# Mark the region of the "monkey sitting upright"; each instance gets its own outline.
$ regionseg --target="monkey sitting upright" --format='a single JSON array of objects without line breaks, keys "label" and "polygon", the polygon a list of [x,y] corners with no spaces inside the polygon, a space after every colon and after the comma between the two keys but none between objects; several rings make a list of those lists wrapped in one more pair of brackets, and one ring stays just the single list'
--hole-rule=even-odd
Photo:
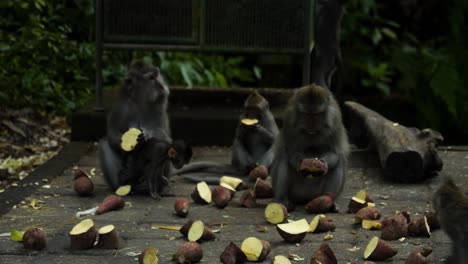
[{"label": "monkey sitting upright", "polygon": [[[243,111],[240,117],[234,140],[232,147],[232,157],[231,164],[239,170],[242,175],[247,175],[258,166],[265,166],[266,170],[270,168],[273,158],[273,142],[279,131],[274,118],[269,109],[269,102],[256,91],[245,100]],[[246,119],[257,120],[258,123],[247,125],[242,121]]]},{"label": "monkey sitting upright", "polygon": [[[233,144],[231,148],[232,154],[231,164],[222,164],[203,161],[189,164],[175,173],[181,174],[184,178],[193,182],[205,181],[210,184],[217,184],[222,175],[238,176],[242,177],[249,174],[255,169],[263,167],[262,172],[267,174],[273,159],[273,142],[278,133],[278,128],[274,118],[269,109],[269,104],[267,100],[256,91],[249,95],[245,102],[239,121],[234,138]],[[254,120],[254,123],[248,124],[243,123],[244,118]]]},{"label": "monkey sitting upright", "polygon": [[[328,89],[313,84],[296,90],[285,111],[283,127],[275,142],[275,150],[271,173],[275,199],[293,209],[295,204],[308,202],[312,199],[326,193],[330,193],[337,197],[342,191],[345,181],[347,158],[349,147],[346,131],[343,125],[340,109],[332,94]],[[315,168],[311,168],[310,164],[315,164]],[[318,168],[318,172],[311,172]]]},{"label": "monkey sitting upright", "polygon": [[[169,192],[167,179],[170,175],[171,166],[170,161],[175,159],[168,158],[167,153],[172,144],[167,113],[169,90],[158,68],[139,61],[132,63],[121,87],[119,96],[108,115],[107,128],[107,138],[102,139],[99,143],[99,151],[101,167],[105,178],[109,185],[113,190],[124,184],[132,184],[132,190],[150,192],[153,198],[160,199],[161,195]],[[122,134],[131,128],[137,128],[142,132],[138,138],[138,143],[134,150],[126,153],[120,146]],[[183,155],[178,157],[182,160],[191,158]]]},{"label": "monkey sitting upright", "polygon": [[468,263],[468,223],[466,220],[468,217],[468,198],[453,181],[452,179],[448,178],[444,182],[434,194],[433,199],[433,206],[440,224],[442,228],[452,241],[452,253],[449,264],[461,264]]}]

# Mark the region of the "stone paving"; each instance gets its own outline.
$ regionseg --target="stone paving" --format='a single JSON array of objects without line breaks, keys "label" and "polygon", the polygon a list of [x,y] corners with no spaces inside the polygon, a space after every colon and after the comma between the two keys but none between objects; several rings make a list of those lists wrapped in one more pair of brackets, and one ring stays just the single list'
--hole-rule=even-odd
[{"label": "stone paving", "polygon": [[[72,189],[73,166],[71,162],[61,174],[50,182],[39,181],[39,185],[34,193],[23,198],[17,207],[0,216],[0,233],[9,232],[11,228],[22,230],[35,226],[47,231],[48,245],[47,249],[38,252],[23,249],[21,243],[10,241],[8,236],[0,236],[0,263],[137,263],[137,254],[150,245],[156,246],[160,253],[160,263],[172,263],[171,256],[186,239],[177,231],[151,228],[155,225],[182,225],[190,219],[199,219],[208,224],[224,224],[214,241],[202,242],[204,253],[201,263],[219,263],[219,255],[228,244],[232,241],[239,245],[246,237],[253,236],[267,240],[271,243],[272,249],[268,259],[261,263],[269,263],[272,257],[279,254],[287,255],[296,254],[305,259],[294,263],[308,263],[312,254],[322,242],[325,234],[308,234],[301,243],[291,244],[284,242],[273,226],[264,219],[264,208],[272,199],[257,200],[258,207],[250,209],[240,207],[237,195],[225,209],[219,209],[212,205],[201,205],[193,204],[187,218],[180,218],[174,214],[173,204],[177,197],[189,197],[195,185],[184,181],[178,176],[172,177],[172,184],[176,197],[165,197],[160,202],[145,196],[125,196],[126,204],[125,209],[91,217],[98,228],[113,223],[126,243],[119,250],[71,250],[68,234],[72,227],[82,219],[75,217],[76,212],[96,206],[111,192],[104,182],[100,172],[96,148],[92,149],[80,157],[76,165],[87,171],[94,171],[93,179],[95,186],[94,195],[90,197],[78,197]],[[385,217],[397,211],[407,210],[414,216],[431,209],[431,194],[440,183],[443,176],[449,175],[466,188],[468,181],[468,152],[466,148],[458,149],[443,148],[439,151],[445,163],[444,169],[439,176],[420,184],[396,184],[382,181],[375,154],[362,151],[354,151],[351,158],[345,190],[337,202],[341,209],[339,213],[328,214],[334,219],[337,226],[329,243],[340,263],[364,263],[362,257],[365,246],[371,237],[380,235],[380,231],[368,231],[353,225],[353,215],[345,213],[350,197],[360,189],[365,189],[375,196],[377,205]],[[450,251],[450,241],[442,230],[435,230],[430,238],[407,238],[402,241],[390,241],[398,250],[398,254],[385,263],[403,263],[411,250],[424,246],[433,246],[436,263],[443,263]],[[229,148],[211,147],[194,148],[194,160],[208,160],[226,162],[230,160]],[[300,205],[294,212],[290,213],[290,219],[306,218],[309,222],[315,215],[307,214]],[[32,199],[43,202],[40,209],[35,209],[30,206]],[[0,203],[12,207],[12,203],[0,194]],[[267,232],[257,232],[257,225],[267,226]],[[51,178],[45,171],[41,177]],[[60,162],[60,156],[54,161]],[[214,225],[214,229],[221,227]]]}]

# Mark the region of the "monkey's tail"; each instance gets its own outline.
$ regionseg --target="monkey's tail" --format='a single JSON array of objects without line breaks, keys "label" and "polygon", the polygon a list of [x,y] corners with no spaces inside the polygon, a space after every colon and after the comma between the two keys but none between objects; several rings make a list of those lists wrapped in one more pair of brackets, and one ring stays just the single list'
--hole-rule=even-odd
[{"label": "monkey's tail", "polygon": [[222,164],[214,162],[200,161],[202,162],[194,162],[187,165],[178,170],[174,170],[173,174],[181,175],[185,179],[191,182],[197,183],[203,181],[207,182],[209,184],[219,184],[219,179],[223,176],[227,176],[240,177],[241,174],[236,168],[229,164]]},{"label": "monkey's tail", "polygon": [[176,174],[184,174],[198,172],[210,173],[223,174],[230,175],[230,174],[234,175],[238,175],[241,173],[235,168],[229,164],[224,164],[213,162],[205,161],[201,161],[199,162],[194,162],[190,163],[175,171]]}]

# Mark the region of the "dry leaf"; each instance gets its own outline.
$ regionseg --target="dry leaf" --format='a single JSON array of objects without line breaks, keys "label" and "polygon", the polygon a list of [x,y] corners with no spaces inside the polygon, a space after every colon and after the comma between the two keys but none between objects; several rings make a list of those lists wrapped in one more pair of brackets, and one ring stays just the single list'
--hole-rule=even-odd
[{"label": "dry leaf", "polygon": [[290,259],[296,261],[302,261],[306,259],[299,256],[296,254],[291,253],[288,255],[288,259]]},{"label": "dry leaf", "polygon": [[26,137],[26,136],[25,132],[10,121],[8,120],[3,120],[2,123],[4,125],[14,132],[19,134],[24,137]]},{"label": "dry leaf", "polygon": [[163,229],[168,230],[179,231],[181,227],[181,226],[170,225],[166,225],[152,224],[151,227],[151,229]]},{"label": "dry leaf", "polygon": [[361,249],[355,246],[352,248],[346,249],[351,252],[355,252]]},{"label": "dry leaf", "polygon": [[222,230],[224,225],[222,224],[221,224],[218,226],[220,227],[215,229],[211,228],[214,233],[218,233]]},{"label": "dry leaf", "polygon": [[256,227],[257,232],[267,232],[268,230],[269,229],[265,226],[257,224]]},{"label": "dry leaf", "polygon": [[33,199],[30,203],[31,208],[36,209],[34,210],[38,210],[42,208],[44,204],[44,201],[40,200]]}]

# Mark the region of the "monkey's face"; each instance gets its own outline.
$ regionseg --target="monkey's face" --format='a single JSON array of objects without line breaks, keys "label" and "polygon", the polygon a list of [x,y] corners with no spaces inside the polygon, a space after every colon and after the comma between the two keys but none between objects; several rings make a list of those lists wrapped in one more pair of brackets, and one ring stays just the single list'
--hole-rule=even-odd
[{"label": "monkey's face", "polygon": [[143,74],[143,84],[144,88],[143,91],[144,91],[146,95],[142,95],[142,96],[146,96],[150,103],[151,102],[156,102],[167,97],[169,93],[169,89],[165,83],[163,76],[160,73],[159,69],[157,67],[157,71],[150,72]]},{"label": "monkey's face", "polygon": [[169,90],[165,82],[163,77],[160,73],[158,68],[155,68],[155,70],[142,73],[140,72],[134,73],[125,79],[125,86],[131,97],[137,104],[157,103],[158,101],[165,100],[169,94]]},{"label": "monkey's face", "polygon": [[298,118],[296,119],[297,124],[303,133],[313,136],[317,136],[321,135],[325,133],[329,126],[327,119],[327,108],[325,103],[318,105],[306,105],[300,103],[296,109]]},{"label": "monkey's face", "polygon": [[261,119],[261,109],[258,107],[252,106],[248,106],[250,107],[246,107],[244,111],[245,118],[254,119]]},{"label": "monkey's face", "polygon": [[193,153],[191,147],[184,142],[180,140],[176,140],[175,142],[174,140],[173,146],[172,146],[176,154],[175,156],[170,157],[170,159],[173,165],[176,169],[180,169],[181,168],[190,161]]},{"label": "monkey's face", "polygon": [[294,115],[291,116],[291,119],[292,125],[297,128],[303,133],[317,138],[325,137],[329,134],[334,133],[333,129],[336,125],[336,117],[338,114],[338,110],[330,103],[333,100],[332,95],[328,89],[312,84],[313,85],[303,87],[297,90],[291,102],[293,106]]}]

